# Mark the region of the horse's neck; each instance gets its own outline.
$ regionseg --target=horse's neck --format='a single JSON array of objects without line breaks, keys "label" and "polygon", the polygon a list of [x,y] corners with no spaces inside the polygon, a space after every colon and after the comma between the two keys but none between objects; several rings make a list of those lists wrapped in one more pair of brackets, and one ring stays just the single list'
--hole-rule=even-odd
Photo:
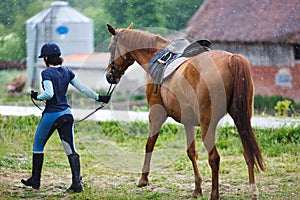
[{"label": "horse's neck", "polygon": [[156,51],[151,52],[144,50],[136,50],[133,54],[133,56],[137,63],[148,73],[149,73],[148,65],[151,59],[154,55],[156,53],[165,48],[169,43],[168,41],[164,41],[157,44]]},{"label": "horse's neck", "polygon": [[148,64],[155,53],[146,52],[145,50],[136,50],[138,51],[134,52],[134,57],[136,58],[134,58],[139,65],[143,67],[142,68],[148,73]]}]

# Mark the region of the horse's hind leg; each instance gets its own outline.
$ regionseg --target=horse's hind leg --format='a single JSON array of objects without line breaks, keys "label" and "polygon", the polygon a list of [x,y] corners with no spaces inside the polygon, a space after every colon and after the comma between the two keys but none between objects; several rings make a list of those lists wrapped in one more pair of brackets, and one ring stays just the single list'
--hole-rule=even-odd
[{"label": "horse's hind leg", "polygon": [[254,164],[250,162],[247,160],[247,156],[244,154],[245,159],[248,167],[249,181],[250,185],[249,187],[250,199],[253,200],[257,200],[259,195],[255,180],[254,168]]},{"label": "horse's hind leg", "polygon": [[140,179],[138,183],[138,187],[142,187],[148,185],[149,183],[148,177],[150,170],[150,164],[153,150],[158,137],[163,123],[164,123],[167,118],[167,115],[164,108],[161,105],[157,104],[153,106],[152,105],[149,114],[149,127],[150,131],[148,139],[146,145],[145,149],[145,153],[144,164],[142,170],[142,174]]},{"label": "horse's hind leg", "polygon": [[[254,167],[254,161],[251,162],[251,161],[247,155],[244,147],[244,151],[243,154],[248,168],[249,182],[250,185],[249,188],[250,199],[253,200],[257,200],[259,195],[255,180]],[[252,133],[252,129],[250,125],[251,124],[250,119],[250,117],[246,117],[245,118],[246,123],[241,123],[241,122],[234,112],[233,113],[232,108],[229,112],[234,120],[236,124],[238,130],[241,136],[242,135],[246,135],[247,132],[246,131],[250,132],[251,131]],[[244,124],[248,124],[249,127],[246,128],[241,125]],[[248,139],[244,139],[245,141],[241,140],[245,143],[247,142]],[[251,140],[253,141],[257,140],[255,138]],[[250,146],[254,146],[256,145],[252,145]],[[246,114],[244,115],[246,116]],[[256,144],[255,142],[254,144]]]},{"label": "horse's hind leg", "polygon": [[[237,108],[236,104],[233,104],[229,109],[229,113],[233,119],[240,135],[241,140],[243,144],[243,154],[248,168],[249,180],[249,187],[250,199],[253,200],[257,200],[259,195],[255,180],[254,168],[255,162],[255,156],[257,160],[257,162],[263,163],[259,147],[252,129],[251,124],[251,115],[244,113],[240,114],[240,112],[235,112],[237,111],[233,108]],[[252,113],[252,107],[249,106],[249,113]],[[261,165],[261,169],[263,169],[263,166]]]},{"label": "horse's hind leg", "polygon": [[185,125],[186,136],[187,140],[187,152],[188,156],[192,163],[194,172],[195,188],[194,192],[193,193],[193,197],[197,197],[202,196],[202,191],[201,186],[202,182],[202,178],[199,172],[198,166],[197,164],[198,156],[196,148],[195,137],[195,128],[196,127],[192,126]]},{"label": "horse's hind leg", "polygon": [[201,125],[200,123],[202,135],[202,140],[208,152],[208,161],[212,171],[212,186],[211,195],[210,199],[213,200],[219,199],[219,186],[218,188],[219,180],[219,170],[220,156],[215,145],[215,135],[216,123],[206,122],[205,123],[203,119]]}]

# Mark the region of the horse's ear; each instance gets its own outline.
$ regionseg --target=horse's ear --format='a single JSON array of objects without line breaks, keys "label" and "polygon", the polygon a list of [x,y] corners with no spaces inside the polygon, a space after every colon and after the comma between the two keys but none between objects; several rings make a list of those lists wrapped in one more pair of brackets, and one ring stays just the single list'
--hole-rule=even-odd
[{"label": "horse's ear", "polygon": [[112,25],[108,24],[107,25],[108,31],[113,35],[117,34],[116,33],[115,29]]},{"label": "horse's ear", "polygon": [[131,22],[127,29],[132,29],[133,25],[133,22]]}]

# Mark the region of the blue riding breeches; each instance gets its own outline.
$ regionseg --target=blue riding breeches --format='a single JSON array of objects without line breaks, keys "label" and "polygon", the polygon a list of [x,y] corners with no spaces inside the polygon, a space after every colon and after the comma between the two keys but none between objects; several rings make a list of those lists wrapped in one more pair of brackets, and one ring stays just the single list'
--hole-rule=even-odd
[{"label": "blue riding breeches", "polygon": [[43,113],[43,114],[35,134],[33,146],[33,152],[36,153],[43,153],[46,143],[55,130],[57,130],[59,134],[59,136],[62,142],[66,155],[69,155],[76,152],[74,140],[74,119],[72,115],[71,111],[68,107],[66,110],[58,112],[48,113]]}]

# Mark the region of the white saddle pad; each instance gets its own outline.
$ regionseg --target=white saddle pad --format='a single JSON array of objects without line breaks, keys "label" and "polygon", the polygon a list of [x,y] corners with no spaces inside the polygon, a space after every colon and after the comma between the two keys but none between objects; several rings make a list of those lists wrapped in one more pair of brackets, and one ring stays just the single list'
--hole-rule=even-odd
[{"label": "white saddle pad", "polygon": [[179,66],[187,60],[191,58],[185,57],[181,57],[173,61],[165,68],[164,73],[163,79],[165,79],[169,77]]}]

